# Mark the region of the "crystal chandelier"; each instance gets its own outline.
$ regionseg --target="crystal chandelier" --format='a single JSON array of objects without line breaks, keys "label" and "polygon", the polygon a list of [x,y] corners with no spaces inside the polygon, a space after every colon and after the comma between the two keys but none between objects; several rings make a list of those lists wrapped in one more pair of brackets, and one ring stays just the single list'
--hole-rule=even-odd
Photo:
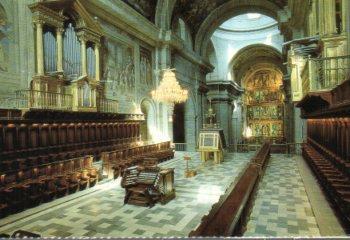
[{"label": "crystal chandelier", "polygon": [[170,69],[165,69],[163,75],[163,77],[157,89],[152,91],[151,94],[153,99],[159,102],[162,102],[167,104],[172,105],[176,103],[181,103],[186,101],[188,97],[188,92],[186,89],[182,89],[177,80],[176,77],[175,73]]}]

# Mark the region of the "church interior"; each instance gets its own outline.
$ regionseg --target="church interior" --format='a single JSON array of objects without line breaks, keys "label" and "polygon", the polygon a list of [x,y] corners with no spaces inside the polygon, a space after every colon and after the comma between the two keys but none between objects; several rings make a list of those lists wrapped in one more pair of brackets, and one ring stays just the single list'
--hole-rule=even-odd
[{"label": "church interior", "polygon": [[201,237],[223,236],[252,237],[323,237],[346,236],[350,233],[350,0],[0,0],[0,237]]}]

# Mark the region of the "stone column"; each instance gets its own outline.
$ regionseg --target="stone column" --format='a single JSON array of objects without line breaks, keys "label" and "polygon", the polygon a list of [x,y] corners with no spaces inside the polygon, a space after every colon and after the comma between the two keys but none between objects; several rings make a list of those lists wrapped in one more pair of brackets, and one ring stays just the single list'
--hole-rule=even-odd
[{"label": "stone column", "polygon": [[83,76],[87,76],[87,62],[86,45],[86,39],[84,37],[80,37],[81,47],[81,65],[82,69],[81,74]]},{"label": "stone column", "polygon": [[162,69],[169,68],[171,63],[171,53],[169,45],[163,45],[160,51],[161,56],[160,59],[161,60],[160,64],[160,68]]},{"label": "stone column", "polygon": [[229,144],[234,142],[233,139],[234,138],[232,130],[232,117],[234,108],[233,101],[236,98],[242,93],[242,90],[237,88],[231,81],[225,80],[221,80],[223,81],[218,81],[214,83],[207,83],[209,88],[209,92],[207,94],[208,98],[212,99],[212,103],[214,110],[216,114],[216,119],[219,123],[221,128],[223,129],[227,146],[229,146]]},{"label": "stone column", "polygon": [[37,62],[37,75],[44,75],[44,61],[43,42],[43,26],[44,22],[40,20],[36,21],[35,20],[36,34],[36,44]]},{"label": "stone column", "polygon": [[336,33],[336,26],[335,7],[335,1],[333,0],[323,0],[323,19],[324,33],[327,35],[331,35]]},{"label": "stone column", "polygon": [[96,81],[100,81],[100,53],[99,51],[100,45],[96,43],[95,46],[94,50],[95,52],[95,75]]},{"label": "stone column", "polygon": [[232,119],[233,109],[232,100],[231,98],[227,98],[223,96],[223,98],[217,98],[213,99],[212,103],[216,116],[217,121],[222,129],[223,129],[225,137],[227,147],[234,142],[233,138],[234,138],[232,130],[233,126],[232,125]]},{"label": "stone column", "polygon": [[342,8],[343,16],[342,14],[343,22],[343,32],[346,33],[347,37],[347,54],[350,55],[350,10],[349,12],[350,5],[350,1],[348,0],[343,0],[342,3]]},{"label": "stone column", "polygon": [[173,122],[174,108],[174,104],[169,104],[167,105],[168,107],[168,120],[167,118],[168,126],[168,134],[171,142],[173,142],[174,141],[173,136]]},{"label": "stone column", "polygon": [[59,72],[63,72],[63,39],[62,35],[64,31],[64,28],[56,28],[56,32],[57,56],[57,71]]}]

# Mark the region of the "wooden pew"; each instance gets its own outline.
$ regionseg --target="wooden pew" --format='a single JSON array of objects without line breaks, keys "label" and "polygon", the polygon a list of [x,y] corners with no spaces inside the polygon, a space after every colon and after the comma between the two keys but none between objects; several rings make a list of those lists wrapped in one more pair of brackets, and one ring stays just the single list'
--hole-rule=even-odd
[{"label": "wooden pew", "polygon": [[246,224],[247,216],[249,212],[256,187],[260,179],[267,164],[267,160],[269,159],[271,146],[269,143],[264,143],[262,147],[257,152],[255,156],[251,160],[247,167],[239,177],[237,182],[232,183],[223,196],[221,196],[218,203],[214,204],[209,214],[203,217],[201,222],[196,229],[190,232],[189,237],[196,237],[200,236],[204,237],[217,236],[237,236],[241,235]]},{"label": "wooden pew", "polygon": [[98,171],[92,166],[93,156],[85,156],[85,157],[66,160],[40,165],[30,166],[20,170],[6,172],[4,173],[0,173],[0,218],[7,216],[9,214],[21,211],[27,208],[36,206],[43,202],[48,202],[54,199],[73,193],[78,190],[82,190],[88,187],[94,186],[98,180]]}]

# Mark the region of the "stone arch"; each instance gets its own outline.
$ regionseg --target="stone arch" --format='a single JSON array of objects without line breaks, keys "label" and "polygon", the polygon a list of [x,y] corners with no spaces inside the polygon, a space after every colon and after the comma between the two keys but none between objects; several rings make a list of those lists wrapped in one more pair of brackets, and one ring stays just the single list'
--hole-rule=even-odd
[{"label": "stone arch", "polygon": [[206,79],[210,81],[211,80],[216,80],[217,76],[217,68],[218,64],[217,51],[212,41],[210,41],[207,47],[207,52],[206,50],[207,56],[206,54],[205,58],[211,65],[215,67],[214,70],[206,75]]},{"label": "stone arch", "polygon": [[154,102],[150,99],[149,98],[145,98],[143,99],[142,99],[140,104],[141,112],[146,115],[145,116],[145,120],[141,125],[141,140],[144,141],[151,141],[156,140],[156,134],[155,136],[156,128],[156,110]]},{"label": "stone arch", "polygon": [[283,73],[286,71],[285,66],[281,63],[283,62],[282,57],[280,50],[272,46],[264,44],[253,44],[245,47],[241,49],[234,55],[229,63],[228,69],[230,70],[232,78],[237,84],[241,84],[242,77],[253,65],[261,63],[268,63],[273,64],[280,69]]},{"label": "stone arch", "polygon": [[171,29],[171,23],[172,13],[175,6],[176,0],[158,0],[157,3],[155,17],[155,22],[156,26],[166,31]]},{"label": "stone arch", "polygon": [[195,37],[195,51],[202,56],[206,56],[207,45],[213,33],[222,23],[231,18],[239,15],[250,12],[254,12],[262,14],[270,17],[277,20],[278,16],[278,11],[282,9],[274,3],[268,0],[252,1],[246,2],[248,1],[231,0],[213,10],[201,25]]},{"label": "stone arch", "polygon": [[188,24],[180,17],[175,19],[174,20],[171,25],[172,25],[172,29],[178,36],[180,38],[184,41],[185,45],[190,49],[193,49],[193,41],[192,37]]}]

